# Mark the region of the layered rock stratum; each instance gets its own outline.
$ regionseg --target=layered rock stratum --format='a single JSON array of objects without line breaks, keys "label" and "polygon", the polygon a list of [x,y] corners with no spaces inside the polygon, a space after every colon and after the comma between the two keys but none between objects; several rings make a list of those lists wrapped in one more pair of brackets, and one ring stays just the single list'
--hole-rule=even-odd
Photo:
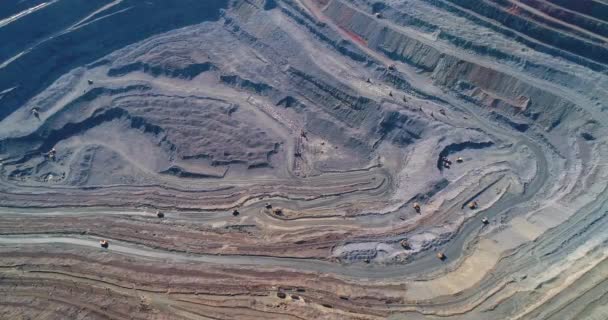
[{"label": "layered rock stratum", "polygon": [[608,319],[608,175],[607,163],[608,83],[608,3],[604,0],[147,0],[4,0],[0,5],[0,319]]}]

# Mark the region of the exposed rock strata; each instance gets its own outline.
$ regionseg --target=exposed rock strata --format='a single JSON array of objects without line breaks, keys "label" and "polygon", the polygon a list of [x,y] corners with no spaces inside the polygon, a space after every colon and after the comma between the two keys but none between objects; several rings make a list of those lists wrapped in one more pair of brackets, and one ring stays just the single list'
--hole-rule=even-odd
[{"label": "exposed rock strata", "polygon": [[[388,0],[112,1],[63,0],[46,2],[8,0],[0,9],[0,53],[0,295],[0,318],[183,319],[600,319],[606,316],[607,274],[606,143],[608,10],[601,0],[574,2],[555,0]],[[109,248],[98,248],[100,239],[109,239]]]}]

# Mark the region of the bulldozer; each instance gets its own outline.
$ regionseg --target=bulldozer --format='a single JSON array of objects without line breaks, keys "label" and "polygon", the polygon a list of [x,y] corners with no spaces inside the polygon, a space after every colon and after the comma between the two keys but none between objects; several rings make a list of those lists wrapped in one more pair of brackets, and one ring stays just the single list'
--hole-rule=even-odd
[{"label": "bulldozer", "polygon": [[109,247],[109,243],[108,240],[100,240],[100,246],[103,248],[107,249]]}]

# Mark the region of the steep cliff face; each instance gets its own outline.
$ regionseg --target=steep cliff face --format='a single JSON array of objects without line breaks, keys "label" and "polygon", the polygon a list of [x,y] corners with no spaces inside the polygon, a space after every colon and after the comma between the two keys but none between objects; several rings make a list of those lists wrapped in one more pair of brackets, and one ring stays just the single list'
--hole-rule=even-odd
[{"label": "steep cliff face", "polygon": [[608,185],[606,128],[608,107],[607,13],[604,1],[520,0],[227,0],[194,1],[78,0],[26,1],[6,0],[0,6],[0,166],[0,318],[233,319],[603,319],[608,265],[606,204]]},{"label": "steep cliff face", "polygon": [[[605,20],[590,24],[591,20],[582,15],[572,12],[570,16],[579,18],[573,21],[556,19],[542,12],[543,4],[545,8],[550,5],[543,1],[511,1],[491,0],[483,1],[461,0],[453,0],[449,2],[460,8],[466,9],[493,20],[512,30],[523,34],[543,43],[605,65],[608,61],[608,50],[605,46],[606,38],[602,37],[602,32],[605,32],[606,24]],[[587,28],[591,25],[599,25],[596,31],[584,29],[584,21],[588,21]],[[599,2],[598,7],[603,6]],[[590,3],[595,1],[586,1]]]},{"label": "steep cliff face", "polygon": [[459,93],[477,103],[511,115],[522,114],[544,127],[551,128],[556,125],[556,117],[576,109],[572,99],[553,88],[537,85],[537,79],[528,76],[518,77],[516,71],[501,65],[492,65],[490,60],[475,61],[474,55],[464,55],[456,54],[457,47],[449,47],[437,42],[436,40],[417,33],[412,29],[400,30],[398,26],[391,27],[381,19],[339,1],[333,1],[325,8],[325,13],[341,27],[354,33],[363,39],[366,45],[381,52],[389,58],[400,61],[417,68],[426,73],[433,83]]}]

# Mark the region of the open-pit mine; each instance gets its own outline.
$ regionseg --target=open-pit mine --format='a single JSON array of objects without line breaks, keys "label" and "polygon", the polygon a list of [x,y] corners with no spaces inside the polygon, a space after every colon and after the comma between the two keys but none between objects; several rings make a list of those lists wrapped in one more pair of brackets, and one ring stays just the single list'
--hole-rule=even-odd
[{"label": "open-pit mine", "polygon": [[608,0],[4,0],[0,2],[0,319],[226,319],[561,320],[608,320]]}]

